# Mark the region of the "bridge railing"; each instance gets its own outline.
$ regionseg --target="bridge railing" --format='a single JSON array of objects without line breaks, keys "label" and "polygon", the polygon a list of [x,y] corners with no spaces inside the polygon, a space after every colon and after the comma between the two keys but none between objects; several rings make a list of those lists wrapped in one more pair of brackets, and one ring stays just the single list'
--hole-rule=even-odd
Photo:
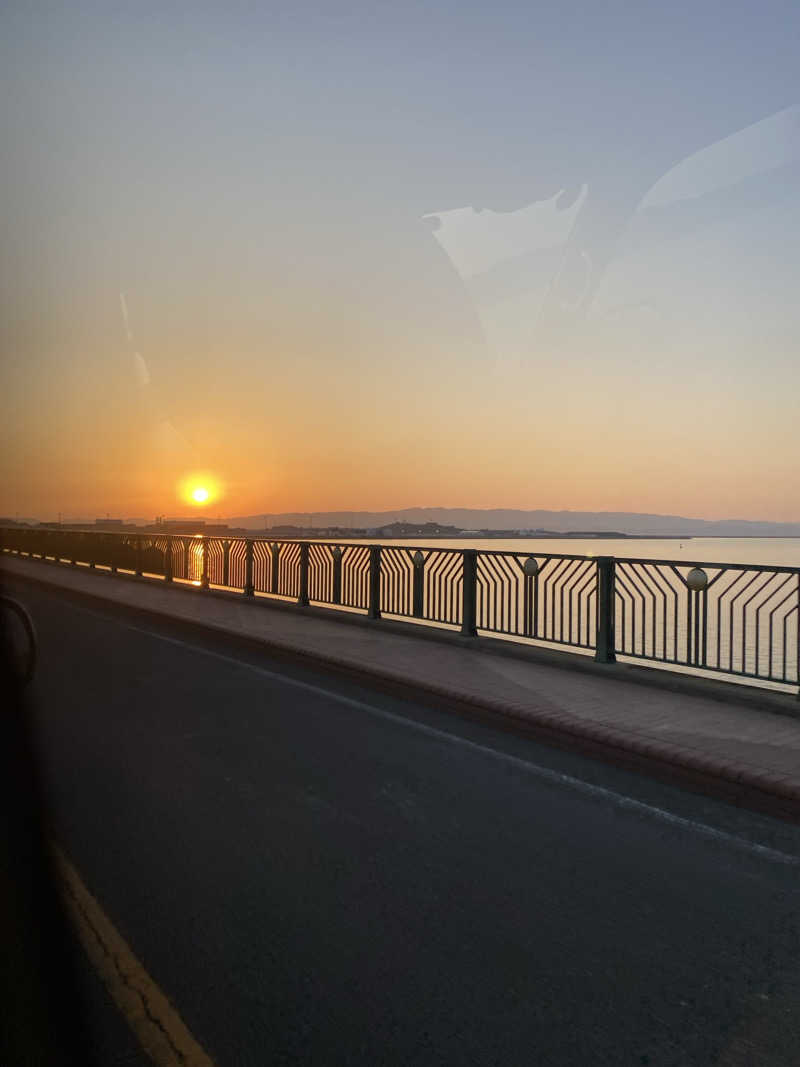
[{"label": "bridge railing", "polygon": [[81,531],[60,528],[0,527],[1,552],[211,588],[235,590],[248,597],[272,598],[359,613],[373,619],[389,616],[455,630],[466,636],[490,635],[524,644],[554,646],[594,656],[598,662],[613,662],[617,656],[673,669],[720,674],[788,688],[800,685],[800,567],[783,567],[505,551],[260,538]]}]

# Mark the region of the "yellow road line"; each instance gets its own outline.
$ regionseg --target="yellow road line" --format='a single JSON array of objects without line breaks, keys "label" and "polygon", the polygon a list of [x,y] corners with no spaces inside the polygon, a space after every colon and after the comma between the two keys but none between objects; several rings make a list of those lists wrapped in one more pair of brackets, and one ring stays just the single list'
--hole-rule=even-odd
[{"label": "yellow road line", "polygon": [[147,972],[83,883],[72,864],[58,847],[54,846],[55,861],[64,886],[67,907],[87,955],[146,1052],[159,1067],[214,1067],[213,1062],[191,1034],[165,995]]}]

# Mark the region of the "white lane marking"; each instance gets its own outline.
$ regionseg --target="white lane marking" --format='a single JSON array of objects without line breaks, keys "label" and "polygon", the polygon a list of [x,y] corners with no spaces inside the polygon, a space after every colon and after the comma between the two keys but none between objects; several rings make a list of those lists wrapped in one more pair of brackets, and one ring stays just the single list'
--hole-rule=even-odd
[{"label": "white lane marking", "polygon": [[[520,758],[364,702],[221,653],[209,650],[186,641],[156,633],[120,620],[113,620],[119,625],[141,634],[255,673],[272,680],[368,713],[373,716],[497,760],[546,782],[568,788],[587,796],[604,800],[620,810],[635,812],[662,823],[681,829],[773,862],[800,867],[800,857],[767,847],[699,822],[681,817],[663,809]],[[107,622],[108,616],[84,607],[73,606],[78,610]]]}]

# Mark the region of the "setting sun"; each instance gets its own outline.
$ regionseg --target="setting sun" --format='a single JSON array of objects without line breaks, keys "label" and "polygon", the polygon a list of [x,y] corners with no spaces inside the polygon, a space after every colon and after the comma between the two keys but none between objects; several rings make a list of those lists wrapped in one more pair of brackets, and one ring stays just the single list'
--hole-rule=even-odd
[{"label": "setting sun", "polygon": [[177,497],[185,503],[200,508],[214,503],[218,503],[224,496],[222,483],[218,477],[208,470],[194,470],[183,477],[177,486]]}]

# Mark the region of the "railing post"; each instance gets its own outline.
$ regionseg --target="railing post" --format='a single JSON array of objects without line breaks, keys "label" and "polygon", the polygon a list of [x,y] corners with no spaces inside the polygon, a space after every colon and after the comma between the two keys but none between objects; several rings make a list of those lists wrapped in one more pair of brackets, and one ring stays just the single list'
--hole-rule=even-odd
[{"label": "railing post", "polygon": [[230,554],[231,542],[227,540],[223,542],[223,556],[222,579],[222,585],[227,588],[229,586],[230,564]]},{"label": "railing post", "polygon": [[369,583],[368,618],[378,620],[381,615],[381,545],[371,545],[369,549],[370,554],[369,563]]},{"label": "railing post", "polygon": [[422,618],[424,614],[424,572],[425,558],[422,552],[417,550],[412,559],[413,570],[412,575],[412,616],[418,618]]},{"label": "railing post", "polygon": [[473,549],[464,549],[463,554],[462,602],[462,621],[461,634],[465,636],[477,637],[477,551]]},{"label": "railing post", "polygon": [[342,587],[342,559],[343,555],[341,547],[337,545],[332,549],[333,563],[332,586],[332,603],[337,604],[341,604]]},{"label": "railing post", "polygon": [[246,542],[245,561],[245,577],[243,595],[250,597],[254,596],[253,565],[254,550],[252,539],[248,538]]},{"label": "railing post", "polygon": [[274,595],[279,593],[280,552],[280,546],[277,541],[272,543],[271,550],[271,591]]},{"label": "railing post", "polygon": [[539,567],[538,562],[534,556],[529,556],[523,565],[523,629],[525,636],[533,638],[538,637],[538,596],[539,592],[538,583]]},{"label": "railing post", "polygon": [[300,584],[298,600],[297,602],[299,606],[308,606],[309,602],[308,588],[309,568],[309,551],[310,547],[308,542],[302,542],[300,545],[300,572],[299,576]]},{"label": "railing post", "polygon": [[602,663],[616,663],[615,648],[615,561],[613,557],[597,557],[597,593],[596,598],[597,624],[595,661]]},{"label": "railing post", "polygon": [[135,572],[136,576],[142,576],[143,572],[142,547],[142,540],[141,535],[135,535],[135,542],[136,546],[135,553]]},{"label": "railing post", "polygon": [[200,583],[202,589],[209,589],[208,554],[208,538],[203,535],[201,543],[201,549],[202,569]]},{"label": "railing post", "polygon": [[173,581],[173,569],[172,546],[172,541],[169,535],[167,535],[164,553],[164,578],[165,582],[169,583]]}]

